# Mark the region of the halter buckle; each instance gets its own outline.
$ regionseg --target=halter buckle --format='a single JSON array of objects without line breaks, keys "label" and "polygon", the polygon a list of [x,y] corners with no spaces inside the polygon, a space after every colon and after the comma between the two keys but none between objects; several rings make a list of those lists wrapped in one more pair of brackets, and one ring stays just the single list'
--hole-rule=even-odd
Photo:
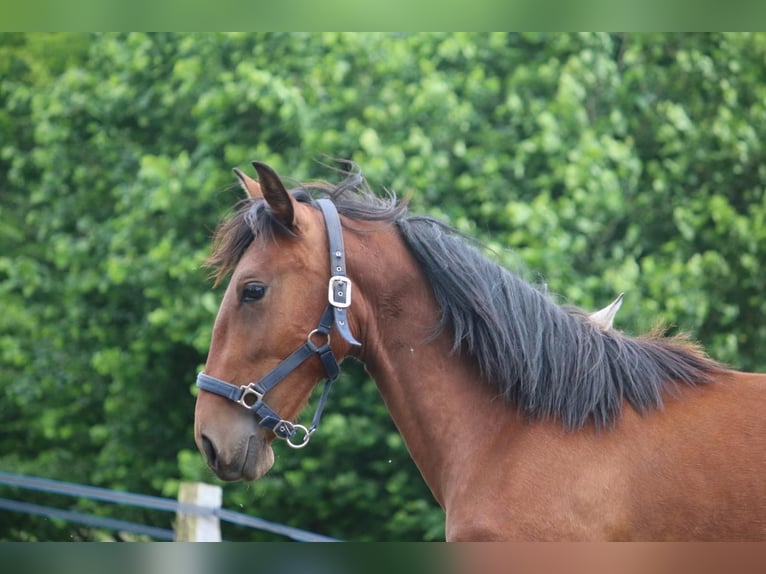
[{"label": "halter buckle", "polygon": [[333,307],[340,308],[346,308],[350,306],[351,302],[351,297],[352,285],[351,280],[347,277],[339,275],[330,277],[328,291],[328,301]]},{"label": "halter buckle", "polygon": [[236,402],[246,408],[250,409],[263,398],[263,393],[258,392],[252,385],[252,384],[240,386],[242,393],[240,397]]}]

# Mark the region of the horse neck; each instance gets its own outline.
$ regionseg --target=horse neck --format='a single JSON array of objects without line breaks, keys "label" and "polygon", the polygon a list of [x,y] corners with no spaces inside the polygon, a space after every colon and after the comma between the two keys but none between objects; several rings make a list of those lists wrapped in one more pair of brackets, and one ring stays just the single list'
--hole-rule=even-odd
[{"label": "horse neck", "polygon": [[509,422],[509,409],[501,407],[503,401],[495,400],[497,393],[481,381],[478,367],[471,361],[451,351],[451,335],[448,330],[433,336],[441,315],[430,285],[395,229],[355,235],[353,248],[348,248],[349,268],[360,304],[355,308],[355,317],[363,345],[358,357],[373,378],[410,453],[435,497],[442,505],[449,496],[448,487],[470,462],[470,457],[480,450],[486,427],[497,428]]}]

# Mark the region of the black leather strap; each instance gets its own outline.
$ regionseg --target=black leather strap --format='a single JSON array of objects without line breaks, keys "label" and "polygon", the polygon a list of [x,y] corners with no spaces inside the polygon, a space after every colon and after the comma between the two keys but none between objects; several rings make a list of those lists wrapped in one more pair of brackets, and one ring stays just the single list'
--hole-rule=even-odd
[{"label": "black leather strap", "polygon": [[322,198],[316,201],[325,218],[330,254],[330,266],[331,278],[328,293],[328,301],[334,310],[334,324],[344,339],[352,345],[360,346],[362,344],[352,335],[348,323],[346,306],[350,304],[351,290],[351,283],[346,274],[346,268],[345,253],[341,222],[337,210],[331,200]]}]

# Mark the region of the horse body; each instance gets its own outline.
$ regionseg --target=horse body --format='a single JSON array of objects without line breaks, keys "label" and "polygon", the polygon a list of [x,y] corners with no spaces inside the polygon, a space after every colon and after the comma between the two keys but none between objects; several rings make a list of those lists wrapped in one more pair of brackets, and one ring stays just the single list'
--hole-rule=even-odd
[{"label": "horse body", "polygon": [[353,278],[366,295],[357,315],[365,319],[357,327],[366,343],[359,356],[376,382],[392,416],[426,482],[447,515],[448,540],[657,540],[766,538],[766,416],[742,416],[746,413],[766,413],[766,376],[732,372],[713,385],[677,388],[663,408],[640,415],[627,406],[615,428],[597,429],[591,425],[573,432],[563,428],[559,420],[531,421],[512,408],[482,378],[476,366],[450,352],[450,332],[428,341],[428,329],[439,320],[439,309],[420,270],[394,229],[364,233],[365,244],[348,249],[359,256],[348,267],[369,271]]},{"label": "horse body", "polygon": [[[663,411],[642,417],[628,409],[617,428],[605,432],[587,428],[572,434],[551,423],[523,423],[512,429],[513,439],[494,438],[485,454],[507,462],[489,469],[478,467],[467,471],[457,484],[470,485],[470,490],[452,496],[454,512],[448,512],[448,537],[455,539],[570,540],[762,540],[766,535],[766,490],[763,485],[763,448],[742,441],[748,430],[763,433],[765,426],[753,422],[731,425],[719,410],[724,401],[733,406],[753,408],[729,389],[721,390],[710,387],[693,397],[681,397],[668,403]],[[763,393],[750,388],[744,395],[764,405]],[[694,414],[684,402],[695,403]],[[732,390],[739,383],[728,383]]]},{"label": "horse body", "polygon": [[[642,344],[593,324],[586,316],[568,315],[523,286],[507,285],[503,274],[488,293],[506,303],[497,291],[519,289],[518,298],[527,298],[534,312],[520,307],[502,321],[516,323],[516,332],[503,333],[506,357],[473,357],[471,347],[493,335],[483,323],[463,328],[472,315],[487,312],[481,306],[450,318],[438,293],[464,287],[436,284],[422,254],[403,230],[402,215],[391,205],[366,219],[352,217],[363,209],[356,198],[344,216],[348,275],[355,288],[347,321],[360,347],[334,336],[330,346],[337,357],[354,356],[365,364],[426,483],[446,513],[447,540],[766,540],[766,376],[734,372],[702,357],[690,344],[652,340]],[[273,369],[304,338],[326,304],[327,246],[322,216],[309,202],[289,196],[273,173],[260,166],[261,185],[237,173],[255,203],[224,229],[214,259],[221,272],[234,271],[215,324],[206,373],[242,385]],[[257,479],[273,465],[272,432],[260,427],[251,413],[236,403],[204,391],[197,397],[195,439],[212,469],[224,480]],[[286,418],[296,417],[324,371],[314,358],[299,367],[265,397]],[[480,280],[463,270],[468,254],[437,262],[434,268],[468,282]],[[590,337],[581,350],[562,366],[550,356],[577,342],[575,334]],[[498,361],[513,369],[514,385],[494,384],[489,374]],[[610,371],[621,373],[616,395],[598,391]],[[603,375],[594,373],[586,358],[595,358],[609,364]],[[673,373],[678,377],[653,388],[642,381]],[[262,299],[248,298],[252,285],[265,287]],[[525,324],[535,342],[529,346],[515,338],[526,334]],[[575,403],[563,382],[582,397]],[[535,322],[553,321],[547,329],[536,329]],[[634,364],[646,359],[646,375]]]}]

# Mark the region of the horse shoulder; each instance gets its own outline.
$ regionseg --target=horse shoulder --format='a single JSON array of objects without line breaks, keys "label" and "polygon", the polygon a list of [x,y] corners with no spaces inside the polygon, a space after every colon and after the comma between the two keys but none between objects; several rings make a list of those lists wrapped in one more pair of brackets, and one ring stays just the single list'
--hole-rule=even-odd
[{"label": "horse shoulder", "polygon": [[447,535],[449,540],[509,540],[513,541],[592,540],[625,540],[629,523],[626,503],[627,481],[620,451],[611,433],[600,433],[592,428],[566,432],[558,422],[534,422],[515,429],[516,435],[513,440],[504,440],[500,435],[491,448],[492,455],[484,454],[483,459],[462,482],[471,485],[447,505]]},{"label": "horse shoulder", "polygon": [[728,540],[763,539],[766,534],[766,406],[766,375],[732,372],[721,375],[720,381],[704,386],[678,389],[665,401],[664,409],[632,418],[627,434],[636,437],[624,443],[624,460],[628,469],[630,513],[633,517],[633,538],[656,540]]},{"label": "horse shoulder", "polygon": [[766,376],[732,372],[723,376],[721,381],[704,387],[684,387],[670,393],[662,409],[640,414],[627,407],[622,418],[613,429],[565,431],[555,423],[528,423],[498,435],[462,478],[463,489],[446,502],[448,540],[582,540],[745,539],[766,537],[766,416]]}]

